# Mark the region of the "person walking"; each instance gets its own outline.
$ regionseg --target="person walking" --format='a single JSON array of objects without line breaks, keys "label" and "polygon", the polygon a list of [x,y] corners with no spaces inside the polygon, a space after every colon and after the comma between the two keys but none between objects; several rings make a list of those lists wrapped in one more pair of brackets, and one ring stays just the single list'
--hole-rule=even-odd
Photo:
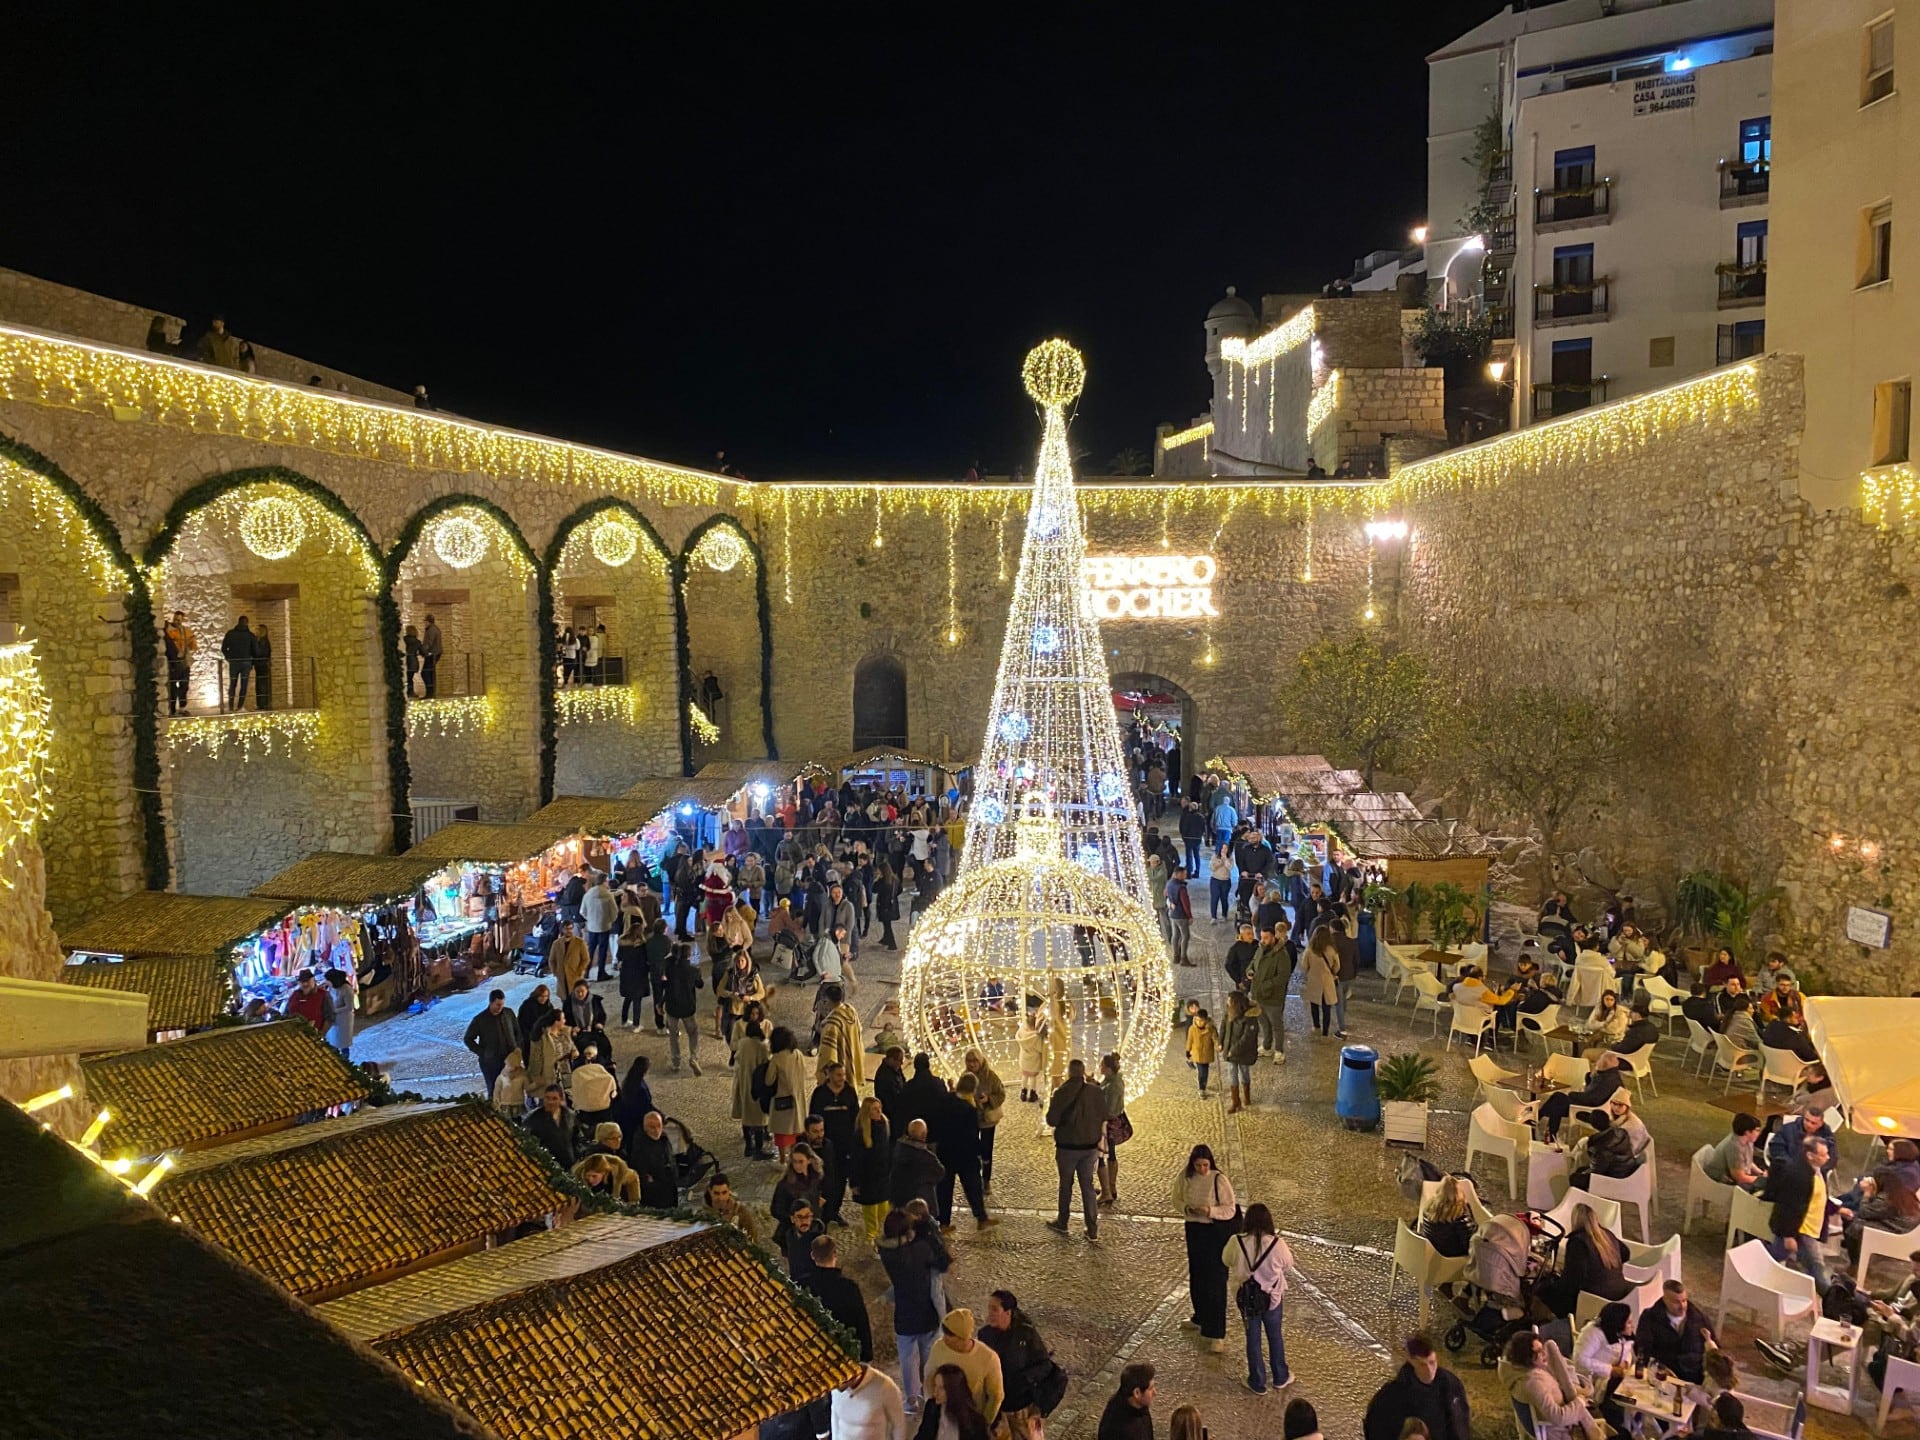
[{"label": "person walking", "polygon": [[641,1030],[650,990],[650,970],[647,952],[647,939],[652,926],[642,905],[628,898],[630,891],[623,891],[619,909],[619,926],[617,943],[618,989],[621,999],[620,1023],[632,1033]]},{"label": "person walking", "polygon": [[187,623],[184,611],[177,610],[163,632],[167,667],[169,715],[187,713],[192,659],[198,645],[197,636]]},{"label": "person walking", "polygon": [[847,1165],[853,1200],[860,1208],[868,1241],[877,1245],[889,1207],[888,1197],[892,1159],[891,1133],[882,1103],[877,1096],[868,1096],[860,1105]]},{"label": "person walking", "polygon": [[978,1337],[999,1356],[1004,1392],[1000,1413],[1008,1440],[1044,1440],[1044,1416],[1056,1405],[1064,1389],[1065,1375],[1054,1362],[1051,1351],[1010,1290],[996,1289],[990,1293],[985,1324]]},{"label": "person walking", "polygon": [[[1269,1206],[1258,1202],[1246,1209],[1243,1233],[1228,1237],[1221,1256],[1227,1270],[1227,1288],[1244,1323],[1248,1364],[1246,1387],[1257,1394],[1288,1388],[1293,1378],[1286,1358],[1282,1326],[1283,1305],[1292,1258],[1288,1244],[1278,1236]],[[1271,1370],[1265,1356],[1271,1356]]]},{"label": "person walking", "polygon": [[664,1004],[670,1048],[670,1069],[676,1073],[680,1070],[680,1039],[683,1031],[687,1039],[689,1066],[696,1077],[702,1074],[698,1058],[699,1034],[696,992],[702,987],[698,966],[692,961],[690,944],[674,947],[667,962]]},{"label": "person walking", "polygon": [[221,652],[228,669],[226,697],[226,710],[232,714],[244,709],[249,681],[252,674],[255,646],[254,634],[245,615],[240,615],[236,623],[222,638]]},{"label": "person walking", "polygon": [[1175,867],[1166,883],[1164,901],[1168,918],[1171,957],[1178,966],[1190,966],[1194,964],[1189,955],[1193,914],[1192,903],[1187,881],[1188,872],[1183,868]]},{"label": "person walking", "polygon": [[333,1020],[325,1035],[329,1044],[349,1059],[356,1027],[355,992],[346,971],[331,967],[325,973],[326,988],[333,1004]]},{"label": "person walking", "polygon": [[791,1029],[776,1025],[769,1038],[770,1059],[766,1062],[772,1082],[771,1101],[766,1111],[777,1158],[784,1162],[804,1126],[805,1114],[801,1108],[811,1093],[812,1085],[805,1058]]},{"label": "person walking", "polygon": [[1084,1218],[1088,1239],[1097,1239],[1098,1225],[1095,1172],[1108,1116],[1105,1096],[1086,1077],[1084,1062],[1077,1058],[1069,1060],[1067,1077],[1050,1097],[1046,1120],[1054,1135],[1058,1181],[1058,1214],[1047,1225],[1063,1235],[1068,1232],[1068,1218],[1076,1177],[1081,1191]]},{"label": "person walking", "polygon": [[963,1062],[965,1070],[976,1078],[975,1103],[980,1115],[980,1145],[982,1192],[991,1196],[995,1139],[998,1125],[1003,1117],[1006,1100],[1006,1086],[979,1050],[971,1048],[964,1053]]},{"label": "person walking", "polygon": [[893,869],[884,859],[876,865],[874,885],[874,916],[882,925],[881,946],[890,952],[898,949],[892,926],[900,919],[899,900],[899,881]]},{"label": "person walking", "polygon": [[998,1353],[977,1338],[974,1316],[968,1308],[960,1307],[948,1311],[942,1319],[940,1331],[926,1362],[924,1378],[931,1382],[934,1376],[944,1370],[958,1372],[972,1400],[990,1427],[997,1421],[1004,1399],[1004,1378]]},{"label": "person walking", "polygon": [[881,1370],[868,1363],[850,1380],[835,1388],[830,1395],[828,1440],[910,1440],[906,1433],[904,1403],[900,1387]]},{"label": "person walking", "polygon": [[742,1026],[734,1054],[734,1068],[732,1088],[732,1117],[741,1127],[745,1157],[751,1160],[767,1160],[770,1141],[767,1115],[754,1094],[754,1078],[771,1057],[760,1021],[749,1019]]},{"label": "person walking", "polygon": [[1228,997],[1228,1019],[1222,1047],[1222,1057],[1227,1067],[1230,1089],[1230,1115],[1251,1105],[1251,1081],[1254,1067],[1259,1057],[1259,1027],[1257,1011],[1245,994],[1235,990]]},{"label": "person walking", "polygon": [[1127,1365],[1121,1372],[1116,1392],[1107,1400],[1097,1425],[1096,1440],[1155,1440],[1150,1407],[1155,1395],[1155,1369],[1151,1364],[1137,1362]]},{"label": "person walking", "polygon": [[906,1411],[912,1415],[921,1409],[925,1366],[939,1332],[941,1317],[933,1302],[935,1278],[950,1268],[951,1260],[935,1232],[918,1229],[903,1208],[888,1212],[876,1250],[894,1290],[894,1326]]},{"label": "person walking", "polygon": [[1207,820],[1196,801],[1184,800],[1178,819],[1178,831],[1184,850],[1184,867],[1188,875],[1197,877],[1201,862],[1201,853],[1207,837]]},{"label": "person walking", "polygon": [[1338,955],[1331,945],[1322,943],[1328,932],[1323,930],[1317,934],[1309,945],[1302,960],[1301,992],[1309,1007],[1311,1021],[1310,1034],[1318,1033],[1323,1039],[1332,1033],[1338,994]]},{"label": "person walking", "polygon": [[425,698],[435,698],[437,691],[437,667],[443,655],[443,636],[433,612],[427,612],[421,640],[421,677]]},{"label": "person walking", "polygon": [[1219,1035],[1206,1008],[1199,1008],[1191,1017],[1188,1024],[1185,1047],[1189,1066],[1197,1071],[1200,1098],[1207,1099],[1211,1067],[1217,1058]]},{"label": "person walking", "polygon": [[1173,1183],[1173,1197],[1185,1220],[1188,1278],[1192,1315],[1186,1326],[1197,1329],[1215,1352],[1224,1352],[1227,1291],[1227,1271],[1221,1243],[1240,1212],[1230,1180],[1217,1168],[1211,1148],[1203,1144],[1194,1146],[1184,1167]]},{"label": "person walking", "polygon": [[1457,1375],[1443,1367],[1431,1341],[1416,1333],[1405,1341],[1406,1363],[1370,1399],[1363,1421],[1363,1440],[1402,1440],[1406,1433],[1403,1427],[1409,1420],[1421,1421],[1430,1440],[1470,1440],[1470,1411],[1465,1387]]},{"label": "person walking", "polygon": [[1283,931],[1267,930],[1261,932],[1253,962],[1248,973],[1248,995],[1258,1008],[1258,1026],[1261,1050],[1281,1063],[1285,1062],[1284,1023],[1285,1005],[1294,965]]},{"label": "person walking", "polygon": [[608,979],[607,967],[612,955],[613,936],[619,927],[620,915],[619,905],[604,873],[595,871],[592,884],[583,895],[581,906],[590,966],[597,966],[596,980],[602,982]]},{"label": "person walking", "polygon": [[980,1114],[976,1104],[977,1080],[972,1074],[961,1074],[954,1089],[926,1114],[929,1140],[943,1167],[936,1210],[943,1233],[953,1233],[953,1189],[957,1180],[979,1229],[998,1223],[986,1212],[980,1177]]},{"label": "person walking", "polygon": [[1225,844],[1214,846],[1209,862],[1210,921],[1223,921],[1232,918],[1232,861]]},{"label": "person walking", "polygon": [[1110,1207],[1117,1203],[1118,1150],[1134,1134],[1126,1110],[1125,1084],[1121,1074],[1121,1061],[1116,1051],[1102,1057],[1100,1087],[1106,1110],[1099,1160],[1096,1172],[1102,1206]]}]

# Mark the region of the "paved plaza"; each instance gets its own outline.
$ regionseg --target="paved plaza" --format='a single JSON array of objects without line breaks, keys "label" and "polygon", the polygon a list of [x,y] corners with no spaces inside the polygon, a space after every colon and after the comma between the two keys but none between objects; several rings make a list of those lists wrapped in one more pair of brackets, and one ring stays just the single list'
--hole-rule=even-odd
[{"label": "paved plaza", "polygon": [[[1374,1133],[1349,1133],[1332,1113],[1340,1041],[1308,1037],[1305,1006],[1296,994],[1288,1002],[1288,1062],[1261,1061],[1255,1080],[1256,1109],[1228,1117],[1224,1097],[1201,1101],[1177,1030],[1164,1069],[1148,1095],[1130,1107],[1136,1137],[1123,1148],[1118,1207],[1103,1218],[1098,1242],[1049,1232],[1056,1186],[1051,1140],[1039,1132],[1040,1107],[1011,1100],[998,1134],[991,1208],[1005,1223],[978,1233],[960,1210],[949,1296],[983,1316],[989,1289],[1012,1288],[1073,1379],[1066,1400],[1049,1422],[1049,1440],[1090,1440],[1122,1365],[1141,1358],[1158,1367],[1158,1424],[1179,1404],[1194,1403],[1215,1436],[1277,1435],[1286,1397],[1305,1397],[1317,1407],[1327,1436],[1358,1437],[1366,1400],[1399,1363],[1398,1342],[1417,1325],[1417,1300],[1404,1284],[1388,1299],[1394,1223],[1414,1213],[1396,1185],[1401,1156]],[[1183,1234],[1171,1187],[1191,1144],[1212,1145],[1243,1204],[1266,1202],[1290,1244],[1297,1264],[1285,1304],[1286,1350],[1297,1383],[1283,1396],[1248,1393],[1240,1322],[1230,1314],[1227,1352],[1215,1355],[1188,1329]],[[742,1159],[739,1131],[729,1117],[732,1073],[716,1062],[700,1078],[668,1072],[666,1039],[614,1031],[621,1073],[637,1050],[653,1057],[652,1087],[657,1103],[721,1156],[742,1195],[763,1210],[777,1171]],[[390,1066],[396,1088],[443,1096],[477,1088],[477,1070],[464,1059],[459,1037],[485,990],[362,1031],[353,1055]],[[1690,1151],[1724,1132],[1728,1116],[1707,1102],[1720,1091],[1684,1074],[1683,1041],[1664,1042],[1656,1059],[1658,1097],[1644,1100],[1660,1163],[1658,1238],[1681,1216]],[[1440,1053],[1426,1015],[1409,1031],[1409,1011],[1382,1005],[1378,977],[1363,972],[1349,1016],[1349,1043]],[[1427,1156],[1444,1169],[1460,1169],[1474,1092],[1459,1047],[1442,1063],[1443,1096],[1434,1104]],[[1195,920],[1194,968],[1174,971],[1179,989],[1223,1016],[1226,983],[1219,962],[1232,938],[1230,926]],[[870,1303],[879,1365],[894,1361],[886,1276],[857,1225],[837,1234]],[[1511,1410],[1472,1346],[1449,1361],[1469,1387],[1476,1437],[1512,1436]],[[1721,1237],[1717,1229],[1687,1237],[1684,1270],[1698,1300],[1717,1316]],[[874,949],[876,926],[860,958],[858,1007],[869,1020],[895,994],[899,957]],[[1715,1329],[1732,1348],[1748,1391],[1785,1395],[1788,1389],[1765,1373],[1745,1323]],[[1524,1197],[1508,1196],[1504,1165],[1482,1161],[1475,1180],[1490,1209],[1517,1208]],[[811,988],[774,984],[774,1016],[797,1027],[806,1023]],[[1860,1434],[1864,1429],[1815,1410],[1809,1434]],[[515,1006],[535,981],[511,977],[502,984]],[[617,1018],[617,989],[610,983],[596,986]],[[1859,1163],[1852,1143],[1843,1165]]]}]

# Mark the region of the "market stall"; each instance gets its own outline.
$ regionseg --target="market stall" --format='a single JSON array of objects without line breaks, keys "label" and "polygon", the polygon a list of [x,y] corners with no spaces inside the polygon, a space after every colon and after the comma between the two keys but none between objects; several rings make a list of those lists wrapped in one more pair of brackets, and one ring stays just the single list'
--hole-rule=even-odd
[{"label": "market stall", "polygon": [[288,906],[276,901],[246,897],[215,897],[142,890],[66,933],[61,944],[69,959],[58,978],[64,983],[148,996],[148,1039],[159,1042],[211,1027],[236,1008],[235,969],[254,942],[284,919]]},{"label": "market stall", "polygon": [[860,787],[902,790],[908,795],[931,798],[956,797],[965,790],[974,762],[936,759],[896,747],[873,746],[822,762],[820,767],[830,783],[845,781]]},{"label": "market stall", "polygon": [[656,866],[674,840],[675,826],[670,807],[646,796],[587,797],[561,795],[533,814],[528,823],[563,828],[581,838],[583,862],[610,874],[623,871],[637,861],[649,868]]},{"label": "market stall", "polygon": [[[389,857],[325,851],[310,856],[255,888],[253,896],[286,902],[281,921],[243,948],[235,976],[244,1000],[260,999],[276,1011],[302,969],[340,968],[353,982],[357,1008],[366,1015],[405,1006],[428,991],[451,983],[452,966],[443,949],[455,939],[434,929],[440,912],[427,897],[430,890],[447,885],[447,862],[413,853]],[[442,952],[436,959],[424,948],[416,927],[423,922]]]},{"label": "market stall", "polygon": [[728,775],[711,776],[667,777],[643,780],[624,792],[621,798],[642,809],[651,808],[655,814],[669,814],[670,841],[686,847],[718,845],[723,826],[730,817],[729,809],[744,784]]},{"label": "market stall", "polygon": [[793,808],[802,787],[814,778],[831,778],[825,767],[809,762],[798,764],[780,761],[724,760],[705,764],[694,778],[699,782],[732,783],[735,788],[724,807],[730,819],[747,820],[755,817],[764,818]]}]

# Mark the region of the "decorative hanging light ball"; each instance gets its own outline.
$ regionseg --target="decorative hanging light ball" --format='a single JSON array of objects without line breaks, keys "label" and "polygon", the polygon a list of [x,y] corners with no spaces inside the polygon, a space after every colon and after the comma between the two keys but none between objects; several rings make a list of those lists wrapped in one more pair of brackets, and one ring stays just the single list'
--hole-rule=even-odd
[{"label": "decorative hanging light ball", "polygon": [[489,550],[489,540],[485,528],[470,515],[463,512],[454,512],[440,519],[435,528],[432,542],[435,553],[446,564],[456,569],[467,569],[485,559]]},{"label": "decorative hanging light ball", "polygon": [[637,551],[638,535],[635,527],[622,517],[608,516],[596,525],[590,534],[590,548],[595,558],[609,567],[618,568],[628,563]]},{"label": "decorative hanging light ball", "polygon": [[1026,358],[1023,368],[1023,382],[1028,394],[1043,407],[1064,406],[1072,402],[1083,391],[1086,375],[1084,359],[1076,349],[1064,340],[1051,339],[1032,349]]},{"label": "decorative hanging light ball", "polygon": [[252,501],[245,508],[238,527],[241,540],[252,553],[263,560],[274,561],[287,559],[297,553],[306,536],[307,524],[304,512],[299,503],[282,495],[266,495]]},{"label": "decorative hanging light ball", "polygon": [[695,551],[695,558],[708,569],[720,572],[731,571],[749,557],[747,547],[738,534],[728,528],[718,527],[704,534]]}]

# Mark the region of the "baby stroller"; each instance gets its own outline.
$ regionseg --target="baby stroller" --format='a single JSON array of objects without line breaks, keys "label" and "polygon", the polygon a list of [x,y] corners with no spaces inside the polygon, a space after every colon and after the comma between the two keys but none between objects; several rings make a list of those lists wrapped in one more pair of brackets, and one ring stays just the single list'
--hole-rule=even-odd
[{"label": "baby stroller", "polygon": [[548,953],[559,931],[559,923],[549,914],[543,916],[528,934],[514,961],[513,968],[516,974],[530,975],[540,973],[546,966]]},{"label": "baby stroller", "polygon": [[1515,1333],[1533,1326],[1534,1297],[1541,1275],[1547,1271],[1563,1232],[1556,1221],[1529,1213],[1522,1215],[1493,1214],[1470,1241],[1468,1269],[1462,1286],[1452,1301],[1461,1316],[1443,1336],[1448,1351],[1457,1354],[1467,1345],[1470,1335],[1481,1340],[1480,1361],[1484,1368],[1496,1367],[1505,1344]]},{"label": "baby stroller", "polygon": [[721,1169],[718,1158],[698,1144],[685,1123],[667,1116],[664,1120],[665,1130],[674,1152],[677,1186],[684,1195],[690,1195]]}]

